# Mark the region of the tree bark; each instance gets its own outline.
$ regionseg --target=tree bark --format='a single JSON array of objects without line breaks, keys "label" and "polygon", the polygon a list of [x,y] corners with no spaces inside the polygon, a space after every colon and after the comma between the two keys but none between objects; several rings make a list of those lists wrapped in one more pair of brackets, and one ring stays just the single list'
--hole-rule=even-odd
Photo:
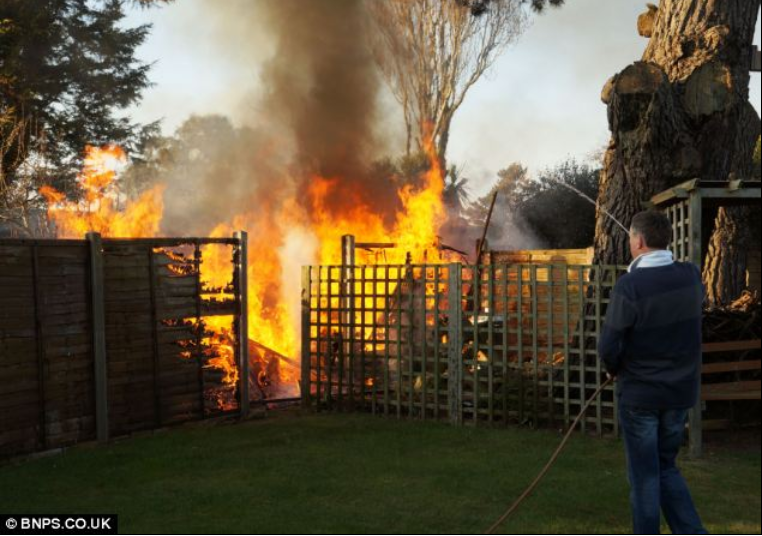
[{"label": "tree bark", "polygon": [[[727,305],[730,300],[740,297],[747,285],[747,254],[746,245],[751,241],[750,214],[738,214],[738,208],[734,209],[721,209],[716,219],[714,232],[709,244],[709,248],[704,271],[704,278],[707,283],[707,297],[709,304],[716,306]],[[740,263],[737,259],[744,259]]]},{"label": "tree bark", "polygon": [[[626,68],[607,83],[602,96],[607,105],[612,138],[606,155],[599,196],[600,206],[596,229],[596,263],[623,264],[630,260],[627,234],[605,215],[604,209],[628,226],[634,214],[643,210],[643,203],[667,188],[691,179],[727,181],[732,173],[740,178],[751,177],[753,152],[760,126],[758,115],[749,102],[751,52],[760,0],[661,0],[647,48],[641,61]],[[712,236],[705,276],[708,283],[718,282],[712,299],[722,302],[743,287],[747,233],[743,232],[747,210],[734,208],[721,211],[717,217],[718,231]]]}]

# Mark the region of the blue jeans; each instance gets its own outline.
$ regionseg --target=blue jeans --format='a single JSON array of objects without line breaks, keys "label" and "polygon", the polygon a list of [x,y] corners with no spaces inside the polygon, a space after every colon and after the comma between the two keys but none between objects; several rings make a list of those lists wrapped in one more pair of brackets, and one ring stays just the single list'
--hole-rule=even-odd
[{"label": "blue jeans", "polygon": [[634,521],[634,534],[660,534],[662,511],[673,534],[708,534],[696,510],[687,484],[676,465],[676,460],[684,440],[688,410],[672,410],[666,411],[641,409],[622,405],[620,409],[620,420],[627,456],[629,478],[631,489],[631,504]]}]

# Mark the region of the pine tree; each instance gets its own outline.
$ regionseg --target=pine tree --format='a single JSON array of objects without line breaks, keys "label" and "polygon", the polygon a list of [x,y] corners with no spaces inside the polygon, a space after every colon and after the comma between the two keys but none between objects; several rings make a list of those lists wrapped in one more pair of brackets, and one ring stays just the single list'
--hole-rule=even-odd
[{"label": "pine tree", "polygon": [[[148,87],[149,66],[138,61],[134,53],[147,37],[150,27],[123,28],[126,0],[4,0],[0,5],[0,116],[7,118],[0,126],[2,139],[7,142],[2,154],[1,177],[7,186],[18,179],[24,164],[31,161],[44,163],[46,175],[61,189],[67,190],[86,145],[112,143],[129,145],[136,141],[144,128],[118,115],[120,111],[138,102],[144,89]],[[10,140],[10,129],[22,125],[21,134]]]}]

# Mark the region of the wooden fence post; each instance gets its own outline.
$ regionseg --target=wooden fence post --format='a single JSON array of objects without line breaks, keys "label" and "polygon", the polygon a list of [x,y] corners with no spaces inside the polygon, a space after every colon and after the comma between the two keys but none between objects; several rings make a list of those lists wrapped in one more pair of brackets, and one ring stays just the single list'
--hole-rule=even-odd
[{"label": "wooden fence post", "polygon": [[239,240],[237,270],[239,298],[240,302],[238,343],[239,347],[239,380],[240,414],[243,419],[249,417],[250,409],[249,378],[250,374],[249,353],[248,318],[248,232],[240,231],[235,234],[235,238]]},{"label": "wooden fence post", "polygon": [[39,253],[37,245],[32,245],[31,249],[32,253],[33,285],[35,308],[35,334],[37,366],[38,391],[40,411],[39,417],[40,437],[40,442],[43,450],[47,450],[47,424],[45,374],[45,347],[44,342],[45,334],[43,329],[42,314],[43,305],[40,286],[40,274]]},{"label": "wooden fence post", "polygon": [[146,249],[149,262],[150,294],[151,304],[151,324],[153,368],[153,389],[155,420],[155,426],[158,428],[162,426],[163,419],[162,418],[161,397],[160,380],[161,370],[160,355],[159,322],[157,306],[157,292],[158,278],[154,250],[150,247]]},{"label": "wooden fence post", "polygon": [[[694,193],[690,196],[689,203],[690,233],[690,260],[700,268],[702,267],[703,259],[703,252],[702,248],[703,240],[702,232],[703,214],[703,199],[700,194]],[[699,458],[703,456],[703,404],[701,395],[702,385],[702,378],[699,374],[698,385],[699,394],[698,401],[696,405],[691,411],[689,415],[689,453],[692,458]],[[702,356],[702,366],[703,364],[703,354]]]},{"label": "wooden fence post", "polygon": [[460,425],[463,421],[462,381],[463,367],[463,358],[462,354],[463,344],[462,339],[463,335],[462,316],[462,266],[458,264],[450,264],[449,270],[448,293],[448,313],[449,317],[448,326],[449,332],[448,365],[448,401],[450,422],[454,425]]},{"label": "wooden fence post", "polygon": [[301,382],[300,386],[301,390],[302,406],[306,409],[310,408],[311,404],[311,267],[303,267],[302,272],[302,292],[301,315]]},{"label": "wooden fence post", "polygon": [[94,360],[95,388],[95,405],[97,438],[99,442],[106,442],[109,438],[108,393],[108,369],[105,328],[104,278],[103,248],[101,235],[97,233],[88,233],[86,236],[89,243],[90,255],[90,281]]}]

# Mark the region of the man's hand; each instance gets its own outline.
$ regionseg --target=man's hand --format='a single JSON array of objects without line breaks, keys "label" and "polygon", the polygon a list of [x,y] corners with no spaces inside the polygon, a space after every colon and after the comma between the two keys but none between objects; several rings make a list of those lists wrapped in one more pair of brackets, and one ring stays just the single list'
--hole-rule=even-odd
[{"label": "man's hand", "polygon": [[613,381],[616,382],[618,378],[618,377],[609,373],[607,373],[606,376],[609,381]]}]

